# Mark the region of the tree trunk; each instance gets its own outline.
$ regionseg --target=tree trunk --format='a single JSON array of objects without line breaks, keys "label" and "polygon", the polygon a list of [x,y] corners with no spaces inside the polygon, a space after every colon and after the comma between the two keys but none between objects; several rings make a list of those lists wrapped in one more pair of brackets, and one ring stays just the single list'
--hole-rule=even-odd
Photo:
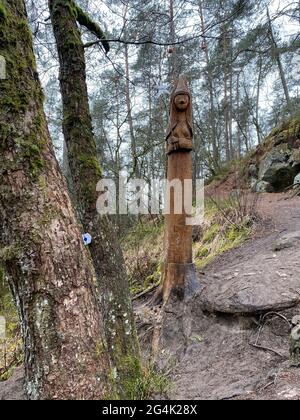
[{"label": "tree trunk", "polygon": [[[203,48],[205,52],[206,65],[207,69],[207,76],[209,91],[210,111],[210,120],[212,135],[212,143],[214,170],[219,167],[219,152],[217,142],[217,134],[215,112],[214,98],[213,83],[213,77],[210,70],[209,65],[210,67],[210,61],[208,48],[208,44],[205,37],[203,39]],[[204,18],[203,5],[201,0],[199,2],[199,9],[201,24],[201,29],[203,33],[205,33],[206,27]]]},{"label": "tree trunk", "polygon": [[290,98],[289,91],[287,83],[283,66],[281,60],[280,55],[278,51],[278,47],[273,30],[272,24],[269,12],[269,10],[267,10],[267,15],[269,27],[269,31],[271,43],[272,45],[273,53],[277,63],[280,77],[283,88],[284,93],[286,100],[288,106],[290,106]]},{"label": "tree trunk", "polygon": [[[178,75],[178,65],[177,54],[177,50],[175,45],[173,45],[171,50],[170,67],[170,82],[174,82],[176,79]],[[174,0],[169,0],[169,12],[170,38],[170,42],[173,44],[176,42],[176,35],[174,17]]]},{"label": "tree trunk", "polygon": [[130,82],[129,59],[129,49],[127,44],[125,44],[125,73],[126,77],[125,86],[125,94],[126,98],[127,116],[129,128],[130,137],[131,145],[131,154],[133,165],[133,175],[137,178],[139,178],[139,168],[137,155],[136,142],[134,131],[132,113],[132,106],[130,96]]},{"label": "tree trunk", "polygon": [[70,168],[73,179],[74,192],[77,200],[80,215],[84,228],[92,237],[90,248],[101,292],[101,302],[103,313],[107,340],[121,386],[120,391],[122,396],[126,397],[124,383],[139,376],[139,370],[135,368],[139,361],[139,351],[127,276],[122,252],[118,243],[115,230],[108,217],[101,216],[97,213],[96,204],[98,196],[96,190],[97,183],[101,178],[101,172],[98,160],[89,107],[86,80],[86,73],[84,48],[76,22],[76,16],[72,13],[73,1],[49,0],[50,13],[58,50],[60,65],[60,81],[63,103],[63,130],[68,152]]},{"label": "tree trunk", "polygon": [[230,127],[229,120],[230,116],[229,107],[230,105],[228,95],[228,79],[229,75],[228,62],[228,47],[227,30],[226,26],[223,26],[222,31],[223,50],[224,70],[224,111],[225,133],[225,143],[226,161],[229,162],[231,158],[230,141]]},{"label": "tree trunk", "polygon": [[237,110],[236,116],[237,126],[237,140],[238,158],[240,159],[242,156],[242,146],[241,139],[240,120],[240,91],[239,87],[240,81],[240,74],[239,72],[237,76],[236,86],[236,90]]},{"label": "tree trunk", "polygon": [[82,242],[81,232],[77,224],[65,184],[54,155],[43,109],[43,94],[38,78],[32,46],[32,39],[23,0],[1,1],[0,32],[0,53],[7,60],[7,79],[0,81],[1,92],[0,101],[0,149],[2,157],[0,169],[0,258],[4,265],[18,310],[23,334],[25,357],[26,391],[29,399],[103,399],[107,392],[109,363],[102,334],[103,328],[98,299],[94,286],[94,272]]},{"label": "tree trunk", "polygon": [[256,105],[255,122],[256,132],[257,130],[258,143],[260,144],[262,139],[261,136],[260,122],[259,115],[260,94],[260,93],[262,77],[262,71],[263,61],[261,55],[259,58],[259,71],[257,85]]},{"label": "tree trunk", "polygon": [[230,28],[228,33],[229,37],[228,41],[229,55],[228,53],[229,59],[229,63],[228,67],[229,73],[229,134],[230,154],[230,158],[231,160],[235,158],[235,149],[233,141],[233,87],[233,58],[232,33],[232,29]]}]

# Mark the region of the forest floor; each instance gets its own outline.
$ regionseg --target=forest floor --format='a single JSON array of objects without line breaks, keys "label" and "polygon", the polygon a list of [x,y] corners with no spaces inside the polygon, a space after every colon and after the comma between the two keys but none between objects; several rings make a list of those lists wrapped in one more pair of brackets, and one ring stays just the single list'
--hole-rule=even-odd
[{"label": "forest floor", "polygon": [[[170,326],[163,338],[165,348],[162,352],[169,354],[169,360],[176,354],[176,365],[172,372],[172,388],[167,396],[172,399],[203,400],[244,399],[254,400],[261,399],[281,400],[300,399],[300,369],[290,367],[289,358],[289,339],[290,329],[287,321],[300,314],[300,198],[287,199],[286,195],[266,194],[259,197],[258,211],[262,221],[254,236],[238,248],[222,254],[206,267],[205,273],[199,273],[201,285],[200,290],[185,309],[183,319],[185,339],[179,344],[178,334],[170,335]],[[175,316],[175,309],[168,322]],[[177,318],[183,318],[179,310]]]},{"label": "forest floor", "polygon": [[[257,400],[265,399],[278,400],[300,399],[300,369],[291,368],[289,362],[289,339],[290,329],[287,321],[277,315],[282,315],[289,321],[293,316],[300,315],[300,196],[289,200],[285,194],[265,194],[260,196],[257,210],[260,217],[260,222],[252,237],[247,240],[239,247],[224,253],[213,260],[203,271],[199,272],[200,288],[187,305],[171,306],[167,308],[158,359],[158,363],[166,369],[170,377],[170,387],[165,397],[173,399],[202,400],[242,399]],[[159,308],[153,310],[142,300],[138,300],[135,305],[142,348],[145,353],[149,353],[153,342],[151,323],[159,318]],[[22,388],[22,368],[18,368],[15,373],[8,381],[0,383],[0,399],[24,399]]]}]

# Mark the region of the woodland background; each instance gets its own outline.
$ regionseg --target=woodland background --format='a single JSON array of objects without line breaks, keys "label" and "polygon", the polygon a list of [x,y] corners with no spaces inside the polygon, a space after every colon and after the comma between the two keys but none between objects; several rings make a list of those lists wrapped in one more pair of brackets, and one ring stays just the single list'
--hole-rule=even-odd
[{"label": "woodland background", "polygon": [[[299,100],[300,66],[299,45],[300,5],[298,1],[283,0],[279,1],[255,0],[245,1],[175,0],[142,2],[133,0],[101,1],[81,0],[77,3],[102,25],[108,39],[117,40],[110,43],[111,52],[105,55],[99,42],[86,49],[87,72],[89,92],[93,121],[104,176],[115,179],[120,170],[149,179],[163,177],[165,169],[164,138],[167,123],[169,95],[174,74],[186,73],[190,81],[193,97],[195,146],[194,165],[196,177],[210,176],[220,172],[229,161],[240,158],[262,141],[272,128],[288,117],[299,113]],[[61,131],[62,113],[57,75],[58,69],[56,50],[50,23],[46,20],[49,15],[46,1],[28,1],[31,25],[35,36],[35,48],[38,59],[39,72],[46,94],[46,111],[58,158],[63,164],[63,141]],[[85,43],[94,42],[95,38],[82,28]]]},{"label": "woodland background", "polygon": [[[161,266],[163,251],[163,218],[137,217],[102,218],[96,212],[96,184],[101,176],[118,181],[120,171],[149,181],[154,178],[166,178],[165,138],[172,85],[178,74],[185,74],[189,79],[193,101],[194,123],[194,178],[204,177],[207,182],[224,178],[224,174],[231,174],[227,201],[206,201],[206,223],[194,232],[194,261],[200,275],[209,262],[253,236],[259,222],[256,210],[258,196],[245,191],[240,194],[236,178],[251,177],[251,166],[257,186],[264,160],[268,161],[281,188],[272,191],[281,192],[290,187],[299,168],[300,1],[282,0],[163,0],[142,2],[135,0],[83,0],[63,2],[59,0],[26,0],[38,69],[37,73],[23,0],[0,1],[0,53],[8,58],[8,78],[0,83],[4,93],[0,98],[0,143],[3,160],[0,173],[0,309],[7,319],[7,338],[0,346],[0,379],[5,380],[11,376],[16,366],[25,365],[26,396],[32,399],[56,399],[75,398],[98,399],[118,397],[146,399],[168,386],[164,376],[151,363],[141,364],[140,347],[149,351],[141,336],[141,325],[156,331],[157,310],[149,304],[150,321],[146,321],[136,307],[136,299],[157,288],[161,279]],[[86,29],[87,15],[100,25],[97,37]],[[282,175],[277,166],[278,160],[288,169],[287,185],[281,185]],[[81,235],[89,230],[94,239],[88,249],[84,247]],[[102,28],[111,49],[107,55],[99,38]],[[52,152],[52,142],[61,168],[69,184],[68,190]],[[117,237],[112,222],[116,222],[119,231]],[[169,322],[170,329],[177,331],[178,327]],[[88,99],[85,87],[85,75],[88,83]],[[40,89],[39,77],[42,83],[45,99]],[[275,149],[275,159],[268,159]],[[63,114],[61,90],[65,106]],[[90,123],[91,109],[93,130]]]}]

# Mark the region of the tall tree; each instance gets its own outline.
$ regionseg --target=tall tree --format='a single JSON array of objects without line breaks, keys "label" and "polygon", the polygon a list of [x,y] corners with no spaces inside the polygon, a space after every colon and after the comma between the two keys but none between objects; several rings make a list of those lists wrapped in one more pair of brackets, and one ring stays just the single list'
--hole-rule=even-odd
[{"label": "tall tree", "polygon": [[[201,46],[205,54],[206,74],[208,84],[209,100],[209,116],[211,131],[212,155],[213,165],[212,169],[215,170],[218,168],[220,156],[219,155],[219,150],[217,142],[216,116],[214,98],[214,85],[213,77],[210,65],[209,46],[206,37],[204,37]],[[201,26],[202,33],[205,34],[206,29],[205,18],[204,14],[203,1],[199,0],[199,11]]]},{"label": "tall tree", "polygon": [[139,378],[139,350],[130,296],[127,276],[122,253],[117,239],[115,230],[107,216],[98,215],[96,207],[97,198],[96,186],[101,177],[100,165],[97,156],[97,150],[92,125],[87,92],[84,47],[76,21],[88,28],[101,39],[107,52],[109,47],[100,28],[77,6],[73,0],[49,0],[50,13],[60,61],[60,83],[63,102],[63,131],[68,151],[69,163],[80,216],[85,230],[91,234],[92,240],[90,248],[101,292],[101,300],[105,325],[106,336],[119,381],[121,393],[126,397],[126,390],[124,384],[129,380]]},{"label": "tall tree", "polygon": [[283,66],[277,43],[273,29],[272,22],[270,16],[269,10],[267,8],[267,15],[269,30],[269,35],[272,48],[271,47],[272,54],[277,64],[281,81],[286,101],[286,102],[289,108],[291,100],[288,87],[284,69]]},{"label": "tall tree", "polygon": [[43,95],[37,74],[30,30],[28,26],[24,0],[0,0],[0,55],[5,58],[7,65],[7,78],[0,81],[0,151],[2,157],[0,167],[0,259],[4,266],[19,314],[23,333],[25,358],[26,390],[29,399],[100,399],[107,395],[109,364],[106,350],[98,298],[94,286],[94,272],[82,242],[82,237],[67,193],[67,189],[54,155],[43,109]]}]

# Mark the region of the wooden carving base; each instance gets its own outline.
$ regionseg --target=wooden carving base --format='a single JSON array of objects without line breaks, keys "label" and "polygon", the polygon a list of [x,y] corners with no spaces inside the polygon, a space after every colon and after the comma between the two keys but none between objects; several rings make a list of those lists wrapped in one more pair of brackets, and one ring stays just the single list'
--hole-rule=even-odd
[{"label": "wooden carving base", "polygon": [[196,271],[194,264],[166,263],[164,266],[162,286],[162,296],[164,302],[168,301],[172,293],[181,300],[185,300],[192,296],[195,292],[200,286],[200,283]]}]

